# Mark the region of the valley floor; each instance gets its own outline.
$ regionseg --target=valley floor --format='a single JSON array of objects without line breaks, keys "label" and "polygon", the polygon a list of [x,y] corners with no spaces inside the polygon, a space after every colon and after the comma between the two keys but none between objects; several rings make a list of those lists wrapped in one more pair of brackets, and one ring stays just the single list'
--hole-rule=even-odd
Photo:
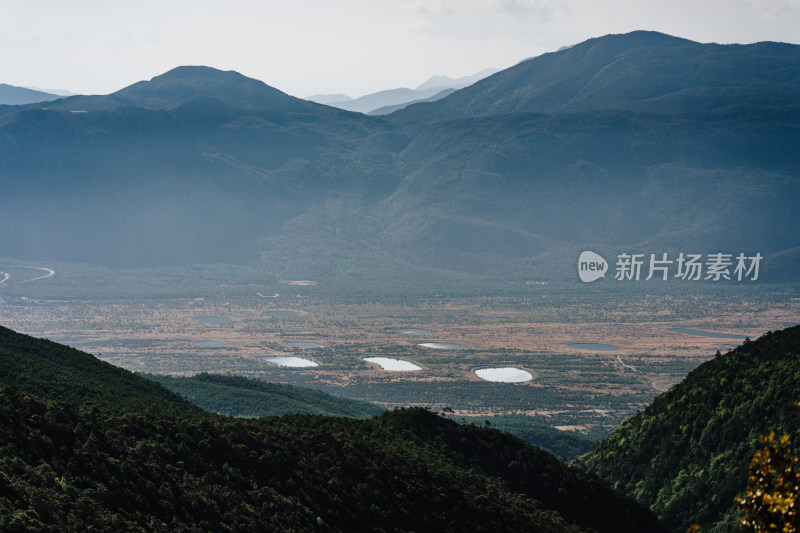
[{"label": "valley floor", "polygon": [[[367,287],[357,284],[254,282],[254,274],[236,270],[221,284],[214,275],[186,271],[126,272],[118,276],[106,271],[91,277],[93,285],[81,299],[81,285],[88,287],[87,276],[71,265],[62,274],[26,283],[21,268],[3,267],[13,275],[0,290],[0,324],[15,330],[74,346],[118,366],[137,372],[186,376],[202,372],[234,374],[276,382],[307,386],[389,407],[416,406],[453,410],[453,416],[525,415],[556,428],[603,435],[718,351],[724,352],[751,338],[800,322],[798,287],[763,287],[729,290],[717,286],[685,293],[669,288],[658,291],[590,292],[582,287],[518,283],[461,285],[439,288],[421,286]],[[515,383],[488,382],[475,375],[478,369],[510,367],[525,370],[533,379]],[[402,372],[386,370],[363,359],[370,357],[387,357],[412,363],[422,369]],[[318,366],[295,367],[277,366],[264,357],[299,357]],[[422,343],[460,344],[461,349],[431,349]],[[692,333],[675,331],[671,328],[694,328]],[[701,336],[702,331],[730,336]]]}]

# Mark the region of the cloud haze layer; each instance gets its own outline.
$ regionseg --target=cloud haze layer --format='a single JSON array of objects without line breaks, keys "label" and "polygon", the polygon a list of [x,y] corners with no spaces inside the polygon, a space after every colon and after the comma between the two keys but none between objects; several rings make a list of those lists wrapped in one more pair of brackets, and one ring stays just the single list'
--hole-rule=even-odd
[{"label": "cloud haze layer", "polygon": [[0,0],[0,82],[97,94],[109,93],[143,79],[148,79],[178,65],[199,64],[238,71],[301,98],[314,93],[344,93],[354,97],[391,87],[414,87],[435,74],[457,77],[472,74],[489,67],[506,68],[524,59],[597,36],[641,29],[654,30],[702,42],[747,43],[768,40],[798,43],[796,28],[800,26],[800,0],[680,0],[668,3],[649,1],[448,0],[374,1],[344,0],[335,3],[320,0],[274,1],[233,0],[224,4],[207,0],[170,2],[143,0],[134,4],[86,0],[68,2]]}]

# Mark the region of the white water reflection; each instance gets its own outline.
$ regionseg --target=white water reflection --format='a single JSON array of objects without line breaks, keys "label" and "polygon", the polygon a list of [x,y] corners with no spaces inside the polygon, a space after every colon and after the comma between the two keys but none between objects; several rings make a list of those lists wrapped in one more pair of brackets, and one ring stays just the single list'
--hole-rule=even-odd
[{"label": "white water reflection", "polygon": [[381,357],[368,357],[363,360],[374,363],[380,366],[383,370],[392,371],[416,371],[421,370],[421,367],[415,364],[405,360]]},{"label": "white water reflection", "polygon": [[475,370],[475,374],[479,377],[487,381],[512,383],[529,381],[533,379],[533,375],[524,370],[514,367],[504,367],[500,368],[488,368]]}]

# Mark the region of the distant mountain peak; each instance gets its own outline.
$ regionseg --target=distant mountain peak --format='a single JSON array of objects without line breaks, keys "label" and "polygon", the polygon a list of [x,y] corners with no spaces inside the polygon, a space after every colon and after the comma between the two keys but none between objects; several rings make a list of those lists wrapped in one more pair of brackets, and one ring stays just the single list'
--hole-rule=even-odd
[{"label": "distant mountain peak", "polygon": [[236,71],[230,70],[225,71],[211,67],[199,65],[187,65],[185,66],[179,66],[152,78],[149,82],[181,82],[194,81],[207,82],[211,81],[228,82],[254,82],[258,84],[267,85],[260,81],[249,78]]},{"label": "distant mountain peak", "polygon": [[493,68],[489,68],[472,75],[456,78],[452,78],[448,76],[440,75],[433,76],[418,86],[416,90],[420,91],[422,90],[452,88],[459,89],[472,84],[499,71],[499,69]]},{"label": "distant mountain peak", "polygon": [[308,96],[304,99],[325,105],[328,105],[340,102],[344,102],[352,100],[352,97],[339,93],[334,94],[316,94]]},{"label": "distant mountain peak", "polygon": [[500,70],[491,68],[469,76],[454,78],[438,75],[430,78],[415,89],[399,88],[384,90],[362,96],[354,99],[344,95],[313,95],[306,99],[312,101],[346,110],[375,115],[381,115],[390,113],[413,103],[433,101],[462,88],[466,87]]},{"label": "distant mountain peak", "polygon": [[635,30],[630,32],[614,34],[610,34],[592,39],[587,40],[587,42],[600,39],[617,38],[629,41],[639,41],[643,43],[652,44],[667,42],[671,41],[680,42],[693,42],[691,40],[652,30]]},{"label": "distant mountain peak", "polygon": [[235,71],[225,71],[205,66],[180,66],[170,70],[147,81],[141,81],[116,92],[112,96],[138,106],[159,109],[167,109],[176,107],[196,98],[214,98],[227,103],[246,108],[262,108],[287,110],[294,109],[298,110],[307,108],[308,103],[288,95],[256,79],[250,78]]},{"label": "distant mountain peak", "polygon": [[0,83],[0,105],[20,105],[55,100],[62,97],[61,96],[37,90]]},{"label": "distant mountain peak", "polygon": [[[764,43],[737,45],[704,44],[654,31],[639,31],[593,38],[565,49],[531,58],[434,103],[413,105],[392,115],[396,120],[425,122],[522,112],[545,113],[611,109],[657,113],[696,112],[727,109],[748,102],[775,109],[796,105],[797,86],[800,82],[800,49],[797,45]],[[772,87],[766,94],[758,87]]]}]

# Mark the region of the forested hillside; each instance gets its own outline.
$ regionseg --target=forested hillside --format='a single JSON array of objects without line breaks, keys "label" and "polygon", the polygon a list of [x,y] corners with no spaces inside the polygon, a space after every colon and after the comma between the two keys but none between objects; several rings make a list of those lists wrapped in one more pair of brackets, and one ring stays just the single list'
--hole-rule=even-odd
[{"label": "forested hillside", "polygon": [[[567,467],[554,456],[498,430],[460,425],[423,409],[399,410],[366,420],[306,415],[250,419],[210,416],[151,381],[116,368],[78,350],[1,329],[0,334],[0,530],[5,531],[453,531],[619,532],[660,531],[661,527],[652,513],[581,471]],[[235,378],[208,380],[245,389]]]},{"label": "forested hillside", "polygon": [[75,405],[82,405],[87,402],[104,411],[119,414],[138,411],[146,411],[187,416],[204,416],[203,411],[184,399],[152,381],[102,361],[89,354],[61,344],[21,334],[0,326],[0,386],[10,387],[33,394],[44,399],[59,399]]},{"label": "forested hillside", "polygon": [[795,46],[787,43],[763,42],[747,45],[704,44],[652,31],[635,31],[625,34],[609,35],[588,40],[566,49],[532,58],[474,84],[434,104],[415,104],[393,114],[391,119],[406,122],[439,122],[472,117],[526,112],[543,113],[581,112],[604,109],[673,114],[741,111],[742,106],[785,112],[797,112],[798,103],[795,97],[800,77],[800,61]]},{"label": "forested hillside", "polygon": [[652,32],[605,36],[525,61],[435,102],[418,104],[384,117],[371,117],[300,100],[242,74],[198,66],[180,67],[107,95],[67,97],[46,105],[0,106],[0,186],[0,249],[9,257],[74,261],[117,267],[231,263],[257,266],[273,279],[511,279],[576,280],[570,267],[581,250],[644,253],[760,253],[764,258],[760,280],[792,280],[800,262],[800,245],[793,216],[800,194],[797,141],[800,126],[800,46],[780,43],[741,45],[704,44]]},{"label": "forested hillside", "polygon": [[395,412],[367,421],[306,416],[253,420],[231,419],[189,419],[150,414],[111,415],[89,407],[74,408],[62,402],[46,401],[4,388],[0,393],[0,484],[0,527],[5,531],[207,531],[451,531],[622,532],[661,531],[654,517],[588,476],[569,469],[553,457],[498,431],[461,426],[423,410]]},{"label": "forested hillside", "polygon": [[679,531],[696,522],[703,526],[703,531],[715,533],[738,531],[735,497],[743,495],[748,481],[748,466],[759,445],[759,435],[792,433],[800,427],[800,411],[793,405],[800,390],[800,326],[769,333],[755,341],[751,341],[698,367],[680,383],[658,397],[642,412],[627,420],[595,449],[577,460],[578,464],[613,482],[615,487],[651,507],[669,527]]},{"label": "forested hillside", "polygon": [[204,374],[191,377],[175,377],[152,375],[145,376],[207,411],[230,416],[245,417],[254,417],[277,416],[285,414],[311,414],[365,418],[382,413],[384,409],[374,404],[337,397],[312,389],[259,381],[235,376]]}]

